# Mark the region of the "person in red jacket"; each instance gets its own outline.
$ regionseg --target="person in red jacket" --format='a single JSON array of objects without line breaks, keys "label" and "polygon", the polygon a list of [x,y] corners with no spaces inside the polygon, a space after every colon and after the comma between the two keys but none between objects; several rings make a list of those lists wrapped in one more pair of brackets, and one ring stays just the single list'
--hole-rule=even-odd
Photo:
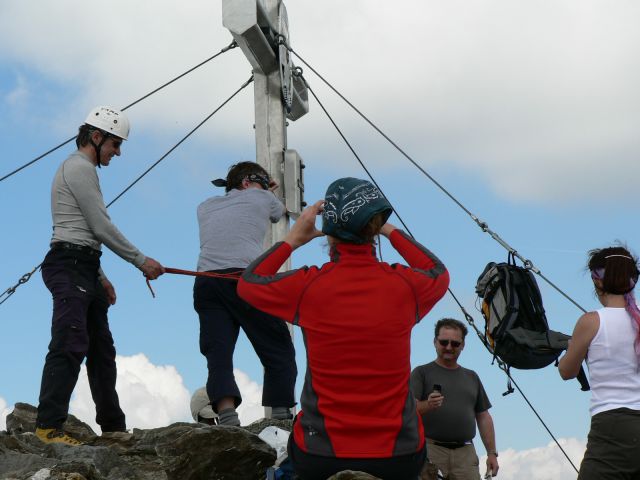
[{"label": "person in red jacket", "polygon": [[[410,337],[412,329],[444,295],[449,283],[449,275],[441,261],[424,247],[387,221],[393,208],[379,190],[368,181],[351,178],[344,178],[331,183],[324,199],[305,209],[283,241],[276,244],[247,267],[238,285],[238,294],[252,306],[301,327],[307,354],[307,370],[301,398],[301,410],[296,417],[289,443],[289,455],[297,475],[305,480],[324,479],[342,470],[364,471],[380,478],[397,480],[417,478],[425,461],[425,445],[423,429],[409,385],[410,373]],[[306,267],[278,274],[278,270],[296,248],[323,234],[327,234],[331,261],[320,267]],[[384,235],[410,266],[381,262],[376,258],[375,236]],[[322,233],[315,228],[316,215],[323,216]]]}]

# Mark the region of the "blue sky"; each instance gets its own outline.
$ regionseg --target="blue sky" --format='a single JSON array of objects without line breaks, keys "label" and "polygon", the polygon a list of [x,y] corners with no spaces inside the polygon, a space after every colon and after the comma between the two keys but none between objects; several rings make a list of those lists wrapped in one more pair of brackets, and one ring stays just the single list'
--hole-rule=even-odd
[{"label": "blue sky", "polygon": [[[574,1],[532,2],[404,1],[300,2],[287,2],[292,46],[464,204],[586,309],[597,308],[584,267],[587,250],[620,240],[637,250],[636,193],[638,173],[640,44],[636,27],[640,8],[632,2]],[[220,2],[192,1],[177,8],[169,1],[110,2],[110,12],[92,13],[81,0],[6,0],[0,6],[0,177],[73,135],[91,107],[101,104],[124,106],[220,50],[232,40],[222,25]],[[153,284],[158,297],[152,300],[140,272],[107,251],[102,264],[120,296],[109,316],[127,388],[134,392],[124,405],[133,426],[186,419],[185,398],[204,383],[207,368],[198,350],[198,322],[191,304],[192,279],[166,275]],[[143,252],[172,267],[193,269],[199,252],[195,206],[216,191],[208,180],[224,175],[231,162],[255,159],[253,131],[253,87],[247,88],[109,210],[115,223]],[[452,289],[480,325],[484,322],[475,307],[474,283],[488,261],[504,261],[507,253],[458,208],[305,69],[305,75],[416,237],[441,257],[451,272]],[[133,131],[119,158],[99,173],[105,200],[109,201],[240,86],[250,76],[250,66],[237,48],[127,111]],[[72,150],[71,144],[0,184],[3,215],[0,242],[0,292],[39,263],[46,252],[51,231],[49,195],[54,170]],[[21,400],[36,405],[41,371],[49,337],[51,299],[38,274],[0,308],[0,414]],[[478,371],[492,400],[498,447],[510,453],[501,457],[504,478],[558,478],[566,463],[548,443],[550,438],[517,393],[502,397],[507,381],[477,340],[470,335],[460,363]],[[340,176],[365,176],[318,106],[312,99],[309,114],[289,126],[288,143],[305,159],[306,199],[310,202],[320,198],[329,182]],[[588,394],[580,392],[576,382],[562,382],[554,367],[513,374],[556,436],[565,440],[579,462],[589,426]],[[443,316],[461,316],[451,297],[446,297],[414,331],[412,355],[413,366],[433,360],[433,321]],[[569,333],[581,312],[540,280],[551,328]],[[262,368],[244,337],[237,346],[236,361],[248,397],[259,397]],[[325,262],[326,248],[320,240],[293,255],[294,266]],[[81,383],[75,405],[78,413],[90,412],[86,389]],[[296,335],[300,371],[304,364],[304,347]],[[396,260],[387,243],[382,245],[384,260]],[[545,469],[537,463],[545,455]]]}]

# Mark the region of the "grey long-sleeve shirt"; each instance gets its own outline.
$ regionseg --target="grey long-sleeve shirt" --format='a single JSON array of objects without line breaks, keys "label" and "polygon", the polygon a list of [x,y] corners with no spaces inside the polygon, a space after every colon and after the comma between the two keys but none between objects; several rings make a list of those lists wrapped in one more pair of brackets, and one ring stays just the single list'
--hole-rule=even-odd
[{"label": "grey long-sleeve shirt", "polygon": [[51,199],[51,204],[53,227],[52,243],[62,241],[93,248],[100,251],[102,243],[123,259],[140,268],[147,258],[134,245],[130,243],[111,221],[105,206],[96,169],[88,156],[82,152],[76,151],[65,160],[56,172],[52,186]]},{"label": "grey long-sleeve shirt", "polygon": [[200,254],[197,267],[198,271],[204,271],[231,268],[244,268],[262,253],[264,240],[269,222],[276,223],[286,212],[285,207],[272,192],[256,188],[248,188],[243,190],[233,189],[224,196],[211,197],[198,206],[197,214],[200,236]]}]

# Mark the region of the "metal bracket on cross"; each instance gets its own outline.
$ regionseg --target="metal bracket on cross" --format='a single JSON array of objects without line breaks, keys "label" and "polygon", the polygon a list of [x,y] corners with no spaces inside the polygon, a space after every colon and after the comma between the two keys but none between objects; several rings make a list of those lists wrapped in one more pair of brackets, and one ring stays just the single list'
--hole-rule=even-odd
[{"label": "metal bracket on cross", "polygon": [[223,24],[231,33],[235,41],[242,50],[252,66],[255,72],[267,75],[279,70],[282,95],[282,100],[288,119],[294,121],[308,113],[308,97],[306,87],[300,80],[293,77],[292,72],[294,68],[288,48],[289,38],[288,20],[286,7],[281,0],[222,0]]},{"label": "metal bracket on cross", "polygon": [[285,189],[285,205],[290,216],[295,219],[298,217],[306,205],[304,198],[304,185],[303,170],[305,166],[302,159],[296,150],[289,149],[284,152],[284,181],[285,185],[290,187]]}]

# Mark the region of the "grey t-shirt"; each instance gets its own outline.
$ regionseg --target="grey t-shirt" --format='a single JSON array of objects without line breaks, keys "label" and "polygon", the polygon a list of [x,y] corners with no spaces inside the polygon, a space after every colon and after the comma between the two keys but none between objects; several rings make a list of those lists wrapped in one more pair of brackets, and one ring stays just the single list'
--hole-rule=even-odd
[{"label": "grey t-shirt", "polygon": [[461,367],[454,369],[447,369],[434,362],[428,364],[416,367],[411,374],[411,389],[417,400],[426,400],[429,394],[433,392],[433,384],[441,384],[444,400],[442,406],[422,415],[426,437],[436,441],[447,442],[467,442],[472,440],[476,433],[476,414],[487,410],[492,406],[478,376],[474,371]]},{"label": "grey t-shirt", "polygon": [[67,242],[100,250],[102,244],[127,261],[139,267],[145,262],[146,258],[134,245],[130,243],[111,221],[105,206],[96,169],[89,157],[82,152],[76,151],[67,158],[58,169],[54,177],[51,194],[51,205],[53,225],[53,233],[51,242]]},{"label": "grey t-shirt", "polygon": [[233,189],[224,196],[211,197],[198,206],[197,213],[200,235],[200,254],[197,267],[198,272],[231,268],[245,268],[264,251],[263,244],[269,221],[275,223],[285,214],[285,207],[271,191],[254,188],[248,188],[241,190]]}]

